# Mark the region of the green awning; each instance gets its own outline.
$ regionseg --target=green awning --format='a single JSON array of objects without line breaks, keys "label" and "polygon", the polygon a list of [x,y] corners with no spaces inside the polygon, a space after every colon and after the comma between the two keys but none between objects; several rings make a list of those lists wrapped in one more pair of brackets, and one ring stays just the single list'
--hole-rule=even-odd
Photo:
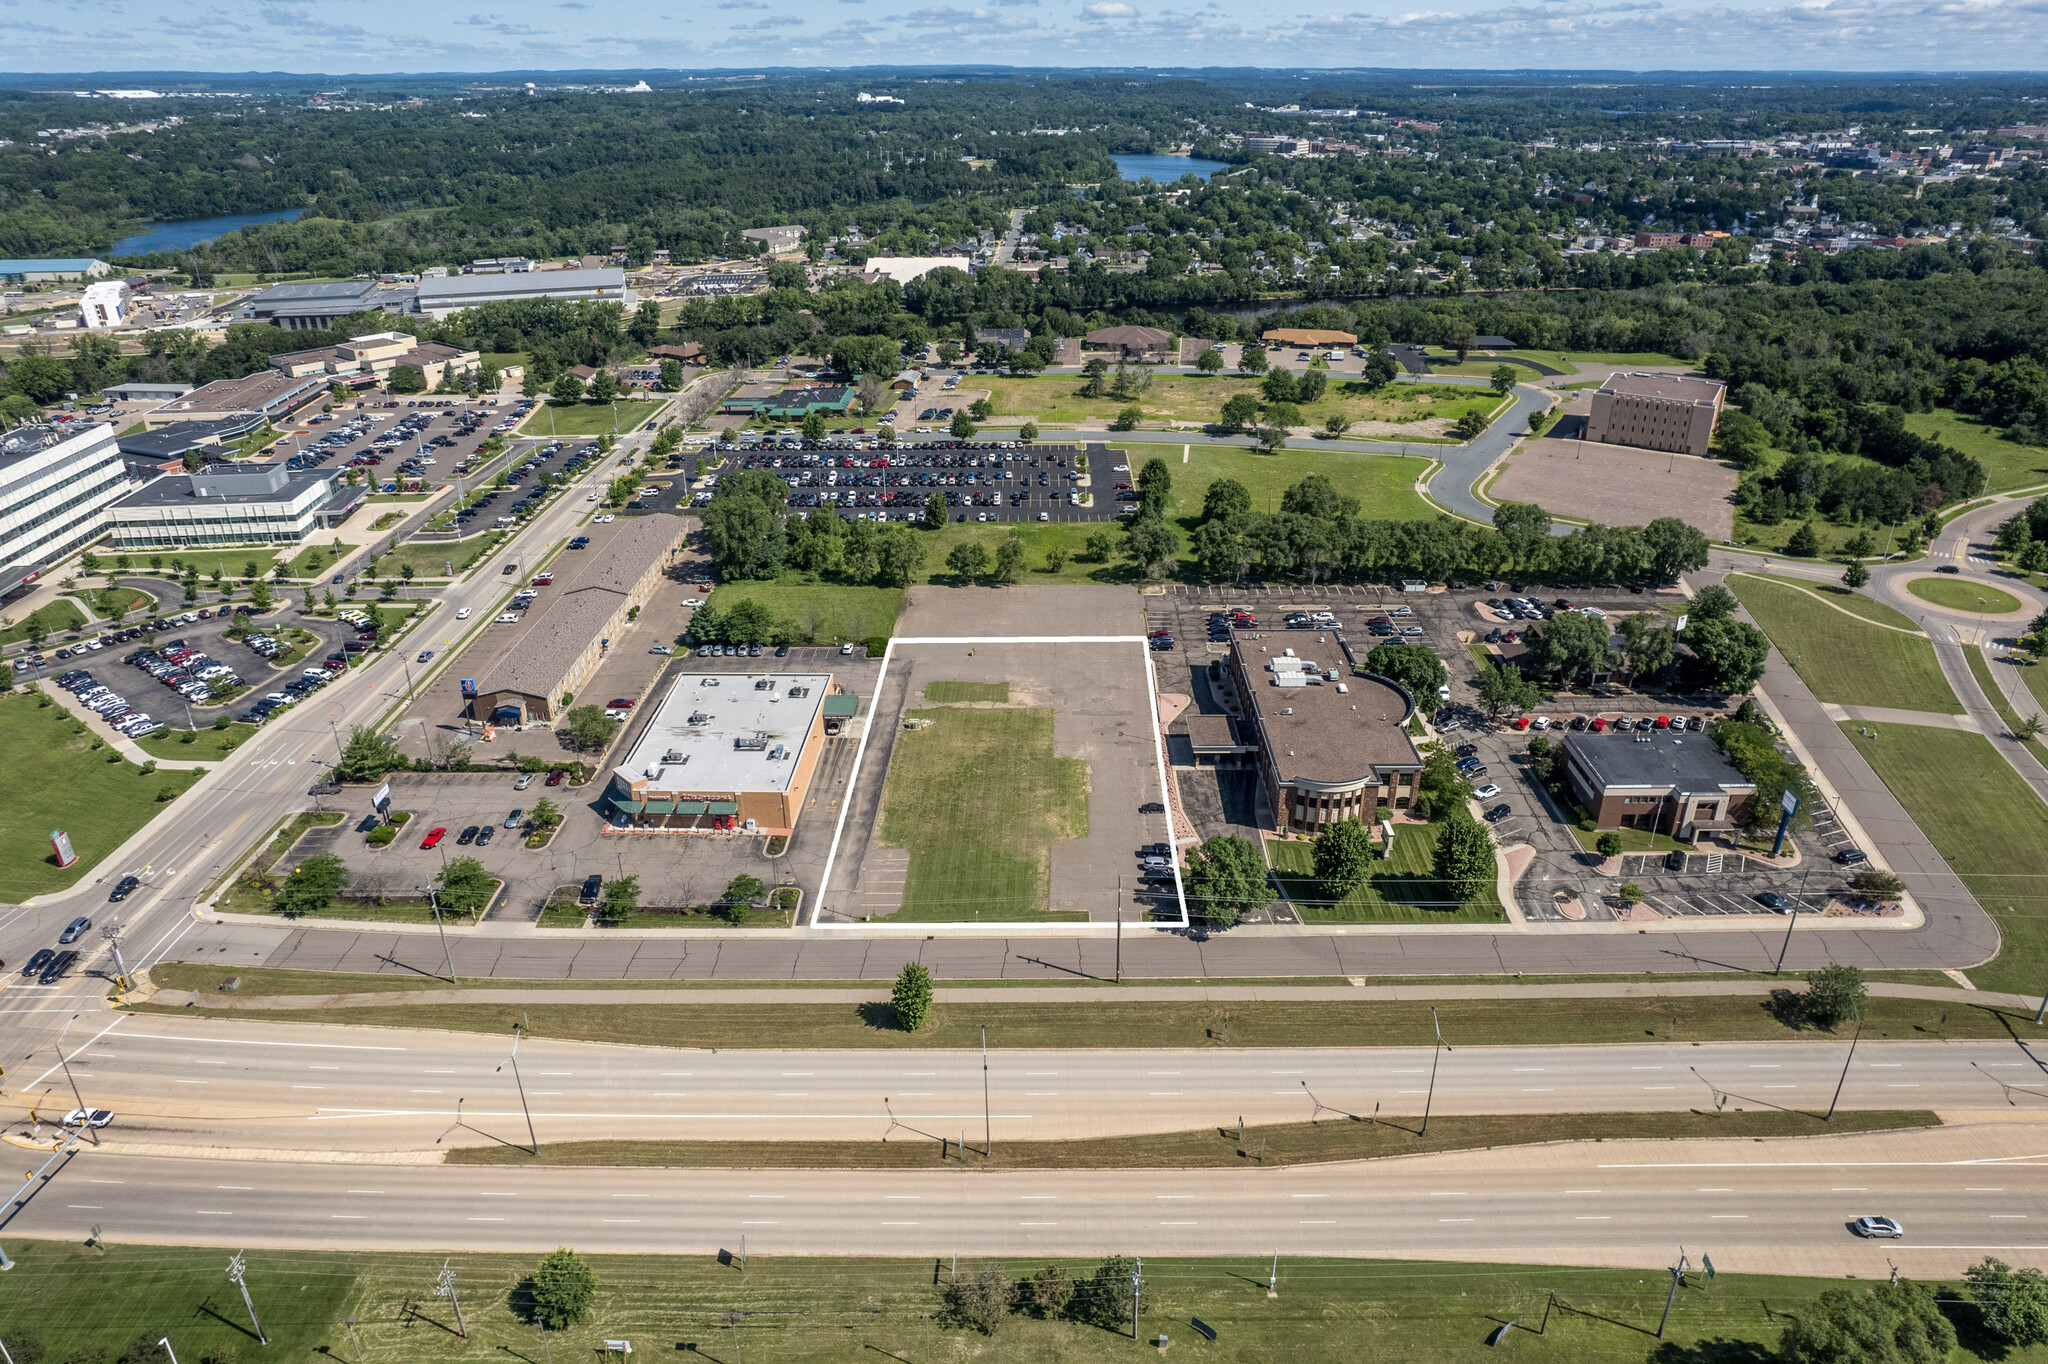
[{"label": "green awning", "polygon": [[624,800],[613,797],[611,802],[615,809],[624,814],[640,814],[645,807],[645,802],[634,800]]},{"label": "green awning", "polygon": [[677,803],[675,814],[697,816],[706,814],[706,802],[685,800]]},{"label": "green awning", "polygon": [[849,693],[829,696],[823,702],[823,716],[828,719],[841,719],[852,718],[857,714],[859,702],[858,695]]},{"label": "green awning", "polygon": [[675,803],[671,800],[651,799],[645,802],[645,813],[652,815],[667,815],[673,812]]},{"label": "green awning", "polygon": [[737,813],[737,803],[732,801],[713,801],[707,803],[706,813],[713,815],[733,815]]}]

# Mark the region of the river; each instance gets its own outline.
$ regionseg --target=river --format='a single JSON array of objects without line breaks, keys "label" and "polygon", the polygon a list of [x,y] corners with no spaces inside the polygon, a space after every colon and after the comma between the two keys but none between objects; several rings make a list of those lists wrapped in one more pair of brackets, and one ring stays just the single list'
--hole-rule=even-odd
[{"label": "river", "polygon": [[243,227],[274,222],[296,220],[306,210],[292,209],[253,214],[230,215],[149,225],[146,231],[117,240],[111,254],[116,257],[183,250],[211,241]]},{"label": "river", "polygon": [[1227,164],[1189,157],[1154,155],[1112,156],[1122,179],[1135,183],[1146,176],[1161,184],[1170,184],[1185,174],[1192,173],[1205,180],[1216,172],[1227,168]]}]

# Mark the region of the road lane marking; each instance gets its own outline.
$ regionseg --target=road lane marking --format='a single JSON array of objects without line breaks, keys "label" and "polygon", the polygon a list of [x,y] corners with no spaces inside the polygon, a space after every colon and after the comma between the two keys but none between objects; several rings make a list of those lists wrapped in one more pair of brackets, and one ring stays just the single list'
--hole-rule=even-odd
[{"label": "road lane marking", "polygon": [[368,1215],[336,1214],[330,1214],[330,1220],[365,1220]]},{"label": "road lane marking", "polygon": [[1440,1218],[1436,1220],[1440,1223],[1469,1223],[1477,1220],[1473,1218]]},{"label": "road lane marking", "polygon": [[1711,1220],[1748,1220],[1748,1215],[1742,1214],[1734,1215],[1710,1215]]},{"label": "road lane marking", "polygon": [[915,1221],[884,1221],[879,1224],[885,1226],[897,1226],[914,1227],[920,1224]]},{"label": "road lane marking", "polygon": [[1575,1216],[1574,1220],[1613,1220],[1610,1215],[1581,1215]]}]

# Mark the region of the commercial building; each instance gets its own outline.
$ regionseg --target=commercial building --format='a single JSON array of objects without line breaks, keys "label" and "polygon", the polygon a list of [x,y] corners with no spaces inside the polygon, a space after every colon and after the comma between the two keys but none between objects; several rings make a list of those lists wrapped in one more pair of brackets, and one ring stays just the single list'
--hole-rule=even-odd
[{"label": "commercial building", "polygon": [[1334,330],[1279,328],[1264,332],[1261,339],[1267,344],[1298,347],[1355,346],[1358,338],[1353,334]]},{"label": "commercial building", "polygon": [[1235,733],[1202,734],[1203,746],[1216,754],[1242,752],[1247,741],[1254,749],[1262,786],[1279,830],[1314,834],[1327,824],[1351,817],[1371,823],[1381,806],[1404,809],[1414,798],[1422,762],[1405,729],[1415,703],[1405,688],[1377,675],[1338,676],[1344,662],[1338,646],[1330,644],[1328,661],[1299,658],[1290,647],[1273,654],[1257,640],[1234,638],[1228,662],[1233,684],[1243,703]]},{"label": "commercial building", "polygon": [[856,395],[851,388],[838,385],[812,385],[784,388],[771,382],[743,384],[722,401],[719,411],[725,414],[745,414],[785,420],[800,420],[814,410],[830,415],[844,415],[851,407]]},{"label": "commercial building", "polygon": [[80,306],[80,322],[83,327],[107,329],[125,325],[128,319],[129,286],[125,280],[98,280],[86,286],[82,294]]},{"label": "commercial building", "polygon": [[111,425],[25,425],[0,435],[0,600],[36,582],[44,570],[104,533],[104,512],[132,487]]},{"label": "commercial building", "polygon": [[1171,343],[1171,334],[1163,329],[1134,325],[1120,325],[1089,332],[1085,338],[1085,346],[1112,351],[1120,358],[1135,360],[1156,358],[1163,354]]},{"label": "commercial building", "polygon": [[245,416],[213,421],[188,421],[122,434],[115,440],[132,479],[145,483],[159,474],[180,472],[188,455],[196,455],[207,462],[224,456],[223,445],[261,427],[261,417]]},{"label": "commercial building", "polygon": [[345,521],[368,494],[368,487],[343,485],[340,469],[292,471],[282,464],[212,464],[195,473],[163,475],[118,502],[107,512],[113,548],[123,551],[265,544],[298,544],[317,531],[330,530]]},{"label": "commercial building", "polygon": [[638,300],[634,290],[626,286],[624,269],[614,267],[591,269],[542,270],[493,274],[474,274],[422,280],[418,286],[416,307],[419,314],[440,320],[462,310],[492,302],[543,299],[617,303],[630,313]]},{"label": "commercial building", "polygon": [[30,285],[108,276],[112,269],[106,262],[91,258],[51,258],[47,259],[0,259],[0,278]]},{"label": "commercial building", "polygon": [[325,375],[291,376],[269,369],[237,379],[213,381],[143,415],[144,422],[151,429],[176,422],[211,421],[250,416],[276,421],[317,398],[328,387]]},{"label": "commercial building", "polygon": [[1725,386],[1713,380],[1648,373],[1612,374],[1594,395],[1584,438],[1591,441],[1701,456],[1708,455],[1714,427],[1726,393]]},{"label": "commercial building", "polygon": [[550,604],[521,623],[520,643],[481,676],[462,680],[470,718],[481,723],[552,725],[566,709],[565,698],[581,691],[629,625],[636,608],[646,605],[684,548],[687,523],[675,515],[657,513],[618,523],[608,539],[575,552],[555,567],[559,586]]},{"label": "commercial building", "polygon": [[1647,830],[1690,841],[1703,831],[1736,827],[1744,816],[1757,787],[1729,762],[1717,745],[1704,735],[1654,731],[1646,734],[1568,734],[1564,741],[1565,769],[1572,792],[1602,829],[1627,828]]},{"label": "commercial building", "polygon": [[324,330],[352,314],[376,311],[407,311],[398,298],[386,298],[387,292],[374,279],[324,283],[289,283],[276,285],[244,301],[236,311],[236,320],[268,323],[286,331]]},{"label": "commercial building", "polygon": [[1013,352],[1022,352],[1028,345],[1032,335],[1026,328],[978,328],[974,334],[977,345],[997,344]]},{"label": "commercial building", "polygon": [[831,674],[739,674],[681,675],[670,688],[624,761],[614,769],[606,795],[616,827],[683,832],[734,827],[772,834],[792,833],[825,743],[827,700],[837,700]]},{"label": "commercial building", "polygon": [[457,373],[481,364],[480,352],[439,343],[422,342],[408,332],[391,331],[360,335],[334,346],[270,356],[271,365],[277,372],[293,377],[329,375],[358,387],[383,380],[400,364],[420,369],[428,389],[436,388],[451,368]]},{"label": "commercial building", "polygon": [[786,225],[742,230],[741,237],[745,240],[762,244],[770,255],[794,251],[801,248],[806,229],[800,225]]},{"label": "commercial building", "polygon": [[144,401],[165,402],[181,397],[192,391],[193,385],[179,382],[128,381],[105,387],[104,392],[107,397],[115,401],[140,402]]}]

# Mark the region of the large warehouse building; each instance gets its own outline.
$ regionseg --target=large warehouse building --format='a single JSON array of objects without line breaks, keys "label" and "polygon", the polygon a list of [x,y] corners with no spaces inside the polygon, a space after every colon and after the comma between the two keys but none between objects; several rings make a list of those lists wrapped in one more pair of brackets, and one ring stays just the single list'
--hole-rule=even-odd
[{"label": "large warehouse building", "polygon": [[[1261,781],[1279,831],[1315,834],[1326,824],[1352,817],[1370,824],[1382,804],[1400,810],[1412,802],[1423,763],[1405,729],[1414,704],[1407,690],[1377,675],[1339,676],[1345,664],[1337,645],[1328,645],[1330,659],[1321,661],[1296,656],[1290,647],[1274,655],[1254,639],[1235,638],[1229,660],[1232,680],[1243,703],[1236,739],[1253,743]],[[1243,752],[1235,742],[1226,751]]]},{"label": "large warehouse building", "polygon": [[418,285],[416,312],[440,320],[462,310],[495,301],[546,299],[619,303],[629,313],[636,307],[636,292],[626,286],[624,270],[614,266],[588,269],[542,270],[512,273],[462,275],[423,279]]},{"label": "large warehouse building", "polygon": [[580,692],[627,629],[635,609],[646,605],[685,546],[686,524],[678,517],[660,512],[619,523],[610,538],[585,550],[572,551],[554,566],[560,586],[551,603],[522,623],[516,644],[478,677],[463,680],[470,718],[482,722],[520,725],[553,723],[563,711],[565,697]]},{"label": "large warehouse building", "polygon": [[625,760],[614,770],[607,796],[618,822],[630,828],[685,832],[729,827],[782,835],[793,831],[825,742],[827,702],[835,687],[830,674],[739,674],[683,675],[676,680]]},{"label": "large warehouse building", "polygon": [[1707,456],[1716,420],[1726,391],[1724,385],[1712,380],[1650,373],[1612,374],[1593,396],[1591,414],[1584,432],[1586,440],[1699,456]]}]

